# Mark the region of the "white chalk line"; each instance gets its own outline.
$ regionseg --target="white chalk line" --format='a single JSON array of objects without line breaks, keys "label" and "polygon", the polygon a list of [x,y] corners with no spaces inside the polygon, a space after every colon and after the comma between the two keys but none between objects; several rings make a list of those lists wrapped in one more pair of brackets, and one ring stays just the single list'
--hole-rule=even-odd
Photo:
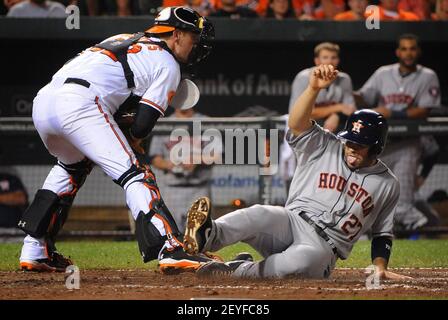
[{"label": "white chalk line", "polygon": [[[131,285],[108,285],[104,287],[136,288],[149,289],[190,289],[213,290],[221,290],[225,289],[230,290],[242,290],[240,289],[249,290],[271,290],[275,289],[288,290],[301,290],[326,291],[343,291],[347,292],[356,291],[371,291],[364,286],[364,284],[358,284],[351,288],[335,287],[329,287],[317,286],[319,287],[309,286],[302,287],[294,286],[258,286],[254,287],[250,286],[212,285],[183,286],[165,285]],[[422,286],[406,284],[383,284],[377,289],[372,289],[375,290],[402,289],[435,292],[448,292],[448,288],[429,288]]]}]

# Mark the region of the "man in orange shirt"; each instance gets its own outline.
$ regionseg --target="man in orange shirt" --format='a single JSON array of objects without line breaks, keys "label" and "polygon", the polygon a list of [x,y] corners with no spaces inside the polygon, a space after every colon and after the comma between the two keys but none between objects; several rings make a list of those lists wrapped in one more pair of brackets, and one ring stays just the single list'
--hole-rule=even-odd
[{"label": "man in orange shirt", "polygon": [[[334,15],[335,15],[343,11],[345,7],[345,0],[321,0],[319,6],[319,1],[315,0],[291,0],[293,10],[295,11],[295,15],[302,20],[315,20],[332,19]],[[255,11],[261,16],[265,16],[267,9],[269,6],[269,0],[251,0],[258,3],[255,7]],[[248,6],[252,8],[254,6]]]},{"label": "man in orange shirt", "polygon": [[320,6],[317,7],[314,11],[313,18],[317,20],[322,20],[333,19],[336,14],[342,13],[345,9],[345,1],[343,0],[321,0],[320,2]]},{"label": "man in orange shirt", "polygon": [[431,18],[432,5],[435,3],[435,0],[400,0],[398,6],[399,10],[409,11],[414,13],[422,20],[430,20]]},{"label": "man in orange shirt", "polygon": [[341,21],[345,21],[364,20],[365,18],[365,13],[366,9],[369,4],[369,0],[348,0],[348,4],[351,10],[346,11],[338,14],[334,17],[334,20]]},{"label": "man in orange shirt", "polygon": [[380,20],[389,21],[399,21],[397,20],[406,21],[418,21],[420,20],[418,16],[411,12],[398,9],[398,0],[380,0],[380,4],[379,8],[380,12]]}]

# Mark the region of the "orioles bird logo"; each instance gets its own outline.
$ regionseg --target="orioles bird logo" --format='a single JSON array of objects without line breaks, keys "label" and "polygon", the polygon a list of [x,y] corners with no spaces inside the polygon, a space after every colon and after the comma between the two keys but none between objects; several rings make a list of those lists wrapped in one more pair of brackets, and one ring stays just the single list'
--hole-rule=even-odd
[{"label": "orioles bird logo", "polygon": [[364,125],[363,125],[361,120],[356,121],[351,124],[353,125],[352,132],[360,133],[360,131],[363,127],[364,129]]}]

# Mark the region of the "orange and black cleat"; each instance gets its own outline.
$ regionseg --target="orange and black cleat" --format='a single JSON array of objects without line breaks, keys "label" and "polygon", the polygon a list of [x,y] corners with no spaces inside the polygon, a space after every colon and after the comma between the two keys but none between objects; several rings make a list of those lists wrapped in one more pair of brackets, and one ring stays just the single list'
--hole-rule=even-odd
[{"label": "orange and black cleat", "polygon": [[51,253],[51,258],[47,258],[34,260],[24,260],[20,261],[20,266],[21,270],[25,271],[40,272],[65,272],[67,267],[73,264],[72,260],[63,256],[56,252]]},{"label": "orange and black cleat", "polygon": [[159,257],[159,267],[160,271],[164,274],[176,274],[184,272],[195,272],[198,268],[204,264],[214,260],[204,255],[192,255],[185,253],[182,247],[180,246],[170,249],[164,249],[161,253]]}]

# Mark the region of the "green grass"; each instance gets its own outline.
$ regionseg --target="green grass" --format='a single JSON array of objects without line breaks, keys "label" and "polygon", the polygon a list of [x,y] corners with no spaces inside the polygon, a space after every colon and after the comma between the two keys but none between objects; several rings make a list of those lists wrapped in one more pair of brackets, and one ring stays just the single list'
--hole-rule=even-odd
[{"label": "green grass", "polygon": [[[72,257],[76,264],[83,269],[140,269],[155,268],[157,264],[156,260],[148,264],[143,264],[139,255],[136,242],[84,241],[78,242],[59,242],[58,249],[66,255]],[[390,263],[390,267],[448,267],[448,240],[420,240],[416,241],[402,240],[395,240],[393,247],[393,251]],[[345,267],[362,268],[371,264],[370,257],[370,241],[361,241],[356,244],[351,255],[347,260],[338,262],[337,267]],[[21,244],[0,244],[0,271],[17,270]],[[251,252],[257,260],[262,257],[246,244],[240,243],[223,249],[218,252],[224,259],[229,260],[233,258],[237,253],[244,251]]]}]

